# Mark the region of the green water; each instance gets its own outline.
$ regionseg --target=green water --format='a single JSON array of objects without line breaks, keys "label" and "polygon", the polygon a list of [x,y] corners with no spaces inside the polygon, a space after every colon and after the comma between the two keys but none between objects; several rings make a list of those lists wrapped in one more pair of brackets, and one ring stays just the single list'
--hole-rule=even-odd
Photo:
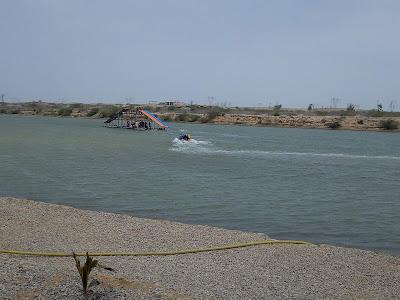
[{"label": "green water", "polygon": [[[325,243],[378,250],[400,254],[400,133],[384,133],[336,131],[185,124],[172,124],[171,130],[164,132],[137,132],[129,130],[102,128],[102,120],[10,116],[0,115],[0,195],[27,198],[55,203],[69,204],[75,207],[129,214],[136,216],[174,220],[188,223],[207,224],[228,228],[267,233],[271,238],[286,239],[303,239],[318,243]],[[181,128],[193,134],[195,141],[187,144],[174,141]]]}]

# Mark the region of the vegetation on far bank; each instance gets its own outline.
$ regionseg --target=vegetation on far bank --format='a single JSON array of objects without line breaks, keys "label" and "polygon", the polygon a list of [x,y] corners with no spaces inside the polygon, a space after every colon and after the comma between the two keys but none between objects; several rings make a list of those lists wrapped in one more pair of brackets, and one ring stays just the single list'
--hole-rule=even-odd
[{"label": "vegetation on far bank", "polygon": [[[283,118],[287,117],[291,118],[296,116],[301,117],[328,117],[320,120],[324,128],[329,128],[333,129],[346,128],[342,122],[343,118],[350,117],[357,117],[356,125],[362,129],[369,127],[364,125],[364,120],[368,120],[371,118],[383,118],[380,122],[374,126],[383,130],[395,130],[399,129],[399,122],[395,119],[400,117],[400,112],[393,112],[383,111],[382,105],[378,105],[376,109],[368,110],[358,110],[355,105],[349,104],[346,108],[340,109],[316,109],[311,104],[307,107],[303,109],[291,109],[282,107],[282,105],[276,105],[272,107],[259,108],[249,107],[231,107],[200,105],[174,105],[156,104],[152,105],[130,104],[126,105],[120,104],[103,104],[99,103],[95,104],[75,103],[51,103],[39,101],[30,101],[32,102],[14,103],[0,103],[0,114],[12,114],[75,117],[105,118],[109,117],[118,111],[123,107],[129,106],[133,108],[138,106],[142,106],[146,109],[156,113],[159,118],[165,121],[206,123],[219,122],[224,122],[223,116],[237,116],[233,123],[238,124],[251,124],[244,119],[248,116],[251,116],[257,120],[254,125],[267,126],[279,126],[279,123],[274,123],[270,121],[269,117]],[[302,127],[300,123],[298,127]]]},{"label": "vegetation on far bank", "polygon": [[399,129],[399,122],[392,119],[388,119],[386,120],[382,120],[380,123],[380,127],[386,130],[392,130]]}]

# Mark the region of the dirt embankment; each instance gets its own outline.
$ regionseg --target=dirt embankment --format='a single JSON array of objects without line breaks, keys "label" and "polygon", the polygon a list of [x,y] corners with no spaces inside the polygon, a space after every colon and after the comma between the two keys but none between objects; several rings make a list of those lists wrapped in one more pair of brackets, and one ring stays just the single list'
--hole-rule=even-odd
[{"label": "dirt embankment", "polygon": [[357,130],[374,130],[372,131],[386,130],[382,128],[382,123],[390,119],[399,125],[399,128],[391,130],[400,131],[400,117],[386,118],[377,118],[361,116],[316,116],[294,115],[268,116],[270,115],[250,115],[226,114],[223,116],[217,116],[213,121],[213,123],[220,124],[231,124],[255,126],[288,127],[286,128],[311,128],[328,129],[330,128],[334,129]]}]

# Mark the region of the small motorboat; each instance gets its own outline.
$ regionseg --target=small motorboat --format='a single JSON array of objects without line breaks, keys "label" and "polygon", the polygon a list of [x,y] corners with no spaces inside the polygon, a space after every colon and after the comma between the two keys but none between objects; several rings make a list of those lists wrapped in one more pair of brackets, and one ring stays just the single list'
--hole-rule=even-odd
[{"label": "small motorboat", "polygon": [[190,134],[180,134],[178,138],[178,140],[183,141],[190,141],[192,138]]}]

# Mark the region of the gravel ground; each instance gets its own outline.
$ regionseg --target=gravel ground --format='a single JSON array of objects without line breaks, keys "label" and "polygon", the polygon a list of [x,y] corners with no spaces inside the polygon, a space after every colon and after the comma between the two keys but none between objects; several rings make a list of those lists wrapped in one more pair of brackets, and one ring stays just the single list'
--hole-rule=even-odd
[{"label": "gravel ground", "polygon": [[[88,299],[269,299],[273,298],[330,299],[400,299],[400,258],[362,250],[336,247],[325,245],[316,246],[302,245],[263,245],[253,247],[222,251],[162,257],[98,257],[102,264],[113,268],[114,272],[96,268],[91,275],[91,285]],[[259,240],[266,239],[265,235],[223,229],[206,226],[190,225],[160,220],[152,220],[107,213],[80,210],[70,207],[12,198],[0,198],[0,249],[65,252],[167,250],[193,248]],[[81,299],[80,280],[73,258],[54,258],[19,256],[0,254],[0,299]]]}]

